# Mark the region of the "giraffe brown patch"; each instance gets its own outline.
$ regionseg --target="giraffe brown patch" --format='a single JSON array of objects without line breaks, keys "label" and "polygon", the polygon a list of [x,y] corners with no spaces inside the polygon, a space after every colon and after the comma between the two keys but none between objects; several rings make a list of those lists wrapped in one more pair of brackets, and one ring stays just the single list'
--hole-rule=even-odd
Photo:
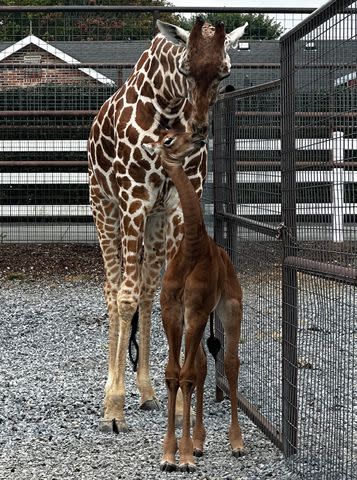
[{"label": "giraffe brown patch", "polygon": [[[174,73],[175,69],[175,64],[174,57],[172,55],[168,55],[168,57],[169,69],[171,73]],[[177,74],[176,74],[177,76],[179,75]]]},{"label": "giraffe brown patch", "polygon": [[137,105],[137,112],[136,119],[138,126],[144,130],[148,130],[150,128],[153,123],[156,111],[155,108],[151,102],[146,102],[145,104],[140,100]]},{"label": "giraffe brown patch", "polygon": [[181,229],[179,225],[175,227],[173,231],[173,235],[176,239],[178,237],[181,232]]},{"label": "giraffe brown patch", "polygon": [[121,112],[119,122],[126,125],[128,124],[132,114],[132,107],[125,107]]},{"label": "giraffe brown patch", "polygon": [[126,191],[122,191],[124,192],[121,192],[121,196],[127,201],[129,198],[129,196],[127,192]]},{"label": "giraffe brown patch", "polygon": [[149,79],[152,79],[153,77],[157,71],[159,67],[159,63],[156,57],[153,57],[151,60],[150,68],[149,69],[147,75]]},{"label": "giraffe brown patch", "polygon": [[[147,171],[149,171],[151,168],[151,163],[145,159],[143,158],[141,158],[140,161],[140,165]],[[140,151],[138,148],[137,151],[138,149],[140,153]]]},{"label": "giraffe brown patch", "polygon": [[140,89],[142,84],[143,84],[145,77],[143,73],[140,73],[137,78],[137,82],[136,82],[138,89]]},{"label": "giraffe brown patch", "polygon": [[115,147],[113,142],[108,139],[104,137],[102,137],[101,142],[104,151],[109,157],[114,158],[115,156]]},{"label": "giraffe brown patch", "polygon": [[96,143],[92,142],[90,144],[90,152],[92,163],[95,164],[96,162],[95,148],[95,144]]},{"label": "giraffe brown patch", "polygon": [[156,53],[155,52],[160,42],[160,38],[158,36],[153,42],[150,50],[151,50],[152,53]]},{"label": "giraffe brown patch", "polygon": [[195,155],[188,163],[185,167],[185,171],[193,167],[197,167],[199,163],[201,155],[200,153],[196,155]]},{"label": "giraffe brown patch", "polygon": [[132,184],[132,180],[127,176],[122,176],[124,177],[119,177],[118,181],[121,187],[125,189],[126,190],[128,190]]},{"label": "giraffe brown patch", "polygon": [[109,98],[103,105],[100,109],[96,118],[100,125],[102,123],[103,119],[107,112],[109,105]]},{"label": "giraffe brown patch", "polygon": [[106,172],[110,169],[111,165],[111,162],[107,159],[105,155],[102,147],[101,144],[98,144],[96,150],[96,154],[97,164]]},{"label": "giraffe brown patch", "polygon": [[114,171],[111,171],[110,175],[109,176],[109,180],[113,193],[115,197],[118,197],[119,191],[119,186]]},{"label": "giraffe brown patch", "polygon": [[108,196],[111,196],[111,191],[107,183],[106,177],[100,172],[102,171],[97,170],[96,173],[96,177],[98,181],[102,188]]},{"label": "giraffe brown patch", "polygon": [[162,109],[165,109],[167,105],[167,102],[165,98],[160,95],[156,95],[157,101],[159,105]]},{"label": "giraffe brown patch", "polygon": [[105,136],[110,137],[111,137],[112,131],[112,125],[110,121],[108,116],[106,116],[103,123],[102,128],[102,132]]},{"label": "giraffe brown patch", "polygon": [[137,216],[133,219],[135,225],[139,228],[142,223],[144,218],[143,214],[141,214]]},{"label": "giraffe brown patch", "polygon": [[127,235],[130,236],[136,236],[137,234],[137,229],[131,224],[130,224],[127,231]]},{"label": "giraffe brown patch", "polygon": [[119,199],[119,203],[120,207],[122,210],[123,211],[127,211],[127,203],[123,197],[120,197]]},{"label": "giraffe brown patch", "polygon": [[121,163],[118,161],[116,161],[113,166],[116,173],[119,173],[121,175],[125,175],[127,171],[126,167]]},{"label": "giraffe brown patch", "polygon": [[142,206],[142,203],[140,201],[136,200],[132,202],[131,203],[129,207],[129,213],[133,214],[134,213],[138,211]]},{"label": "giraffe brown patch", "polygon": [[171,249],[174,243],[172,240],[173,239],[169,239],[167,242],[167,248],[168,250]]},{"label": "giraffe brown patch", "polygon": [[100,131],[99,126],[97,122],[95,122],[92,128],[92,134],[94,139],[97,140],[100,134]]},{"label": "giraffe brown patch", "polygon": [[154,92],[149,82],[147,81],[146,81],[143,86],[141,90],[142,97],[143,96],[150,98],[154,98]]},{"label": "giraffe brown patch", "polygon": [[126,257],[127,263],[133,264],[136,264],[137,262],[137,256],[135,255],[129,255]]},{"label": "giraffe brown patch", "polygon": [[155,88],[159,90],[161,87],[163,83],[163,77],[160,71],[158,71],[153,80],[153,85],[154,83]]},{"label": "giraffe brown patch", "polygon": [[131,178],[137,183],[145,183],[145,181],[146,171],[140,166],[134,163],[130,164],[128,173]]},{"label": "giraffe brown patch", "polygon": [[162,52],[167,53],[171,46],[169,43],[167,43],[163,46],[162,51]]},{"label": "giraffe brown patch", "polygon": [[162,55],[160,59],[160,61],[163,71],[165,72],[169,70],[169,65],[166,55]]},{"label": "giraffe brown patch", "polygon": [[128,265],[126,268],[127,275],[128,274],[130,274],[135,272],[136,268],[134,265]]},{"label": "giraffe brown patch", "polygon": [[[161,169],[161,162],[159,158],[155,160],[155,169],[157,170]],[[167,176],[166,172],[165,175]]]},{"label": "giraffe brown patch", "polygon": [[128,215],[124,215],[122,219],[122,223],[124,231],[127,232],[128,228],[130,224],[130,217]]},{"label": "giraffe brown patch", "polygon": [[134,198],[138,198],[143,200],[147,200],[149,199],[149,195],[147,190],[145,186],[134,186],[132,190],[132,195]]},{"label": "giraffe brown patch", "polygon": [[173,218],[172,222],[174,226],[176,226],[180,224],[181,223],[181,219],[179,215],[175,215]]},{"label": "giraffe brown patch", "polygon": [[126,279],[125,282],[126,287],[132,288],[133,286],[134,288],[134,282],[132,280],[128,279]]},{"label": "giraffe brown patch", "polygon": [[129,125],[127,128],[126,133],[128,139],[130,143],[134,145],[138,142],[139,134],[139,133],[133,126]]},{"label": "giraffe brown patch", "polygon": [[162,180],[159,174],[155,172],[153,172],[149,177],[149,182],[153,184],[155,188],[157,188],[161,185],[162,181]]},{"label": "giraffe brown patch", "polygon": [[131,152],[131,148],[129,146],[122,142],[119,142],[118,149],[118,156],[122,158],[123,162],[127,164],[129,161]]},{"label": "giraffe brown patch", "polygon": [[132,87],[129,87],[126,93],[126,99],[127,103],[132,104],[136,103],[138,97],[138,93],[136,92],[135,88],[131,86]]}]

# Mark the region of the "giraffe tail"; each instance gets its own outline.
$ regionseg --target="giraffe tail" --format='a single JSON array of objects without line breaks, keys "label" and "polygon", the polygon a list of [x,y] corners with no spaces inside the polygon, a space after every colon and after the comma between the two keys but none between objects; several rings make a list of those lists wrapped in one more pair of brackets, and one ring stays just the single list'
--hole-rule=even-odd
[{"label": "giraffe tail", "polygon": [[221,348],[221,343],[219,339],[215,336],[214,329],[214,317],[212,313],[211,312],[210,319],[210,335],[207,340],[207,347],[210,353],[213,357],[216,363],[217,359],[217,355]]},{"label": "giraffe tail", "polygon": [[139,314],[138,309],[137,309],[133,316],[131,324],[131,333],[129,341],[129,357],[131,362],[133,366],[133,371],[136,372],[137,370],[138,361],[139,357],[139,346],[136,339],[137,329],[138,331]]}]

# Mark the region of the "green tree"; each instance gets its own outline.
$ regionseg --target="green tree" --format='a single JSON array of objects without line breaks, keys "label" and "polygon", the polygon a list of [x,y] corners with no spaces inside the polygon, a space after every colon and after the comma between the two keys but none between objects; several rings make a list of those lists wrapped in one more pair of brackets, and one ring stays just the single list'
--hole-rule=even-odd
[{"label": "green tree", "polygon": [[[47,41],[56,40],[91,40],[148,39],[153,36],[153,15],[149,13],[103,12],[94,11],[92,12],[75,12],[13,13],[1,15],[2,24],[0,28],[0,41],[17,41],[29,34],[31,24],[31,29],[34,34]],[[124,5],[128,5],[128,0],[81,0],[76,2],[69,0],[3,0],[3,4],[7,5],[32,6],[42,6],[47,5],[51,6],[74,5]],[[150,6],[166,6],[171,4],[165,0],[132,0],[129,5],[134,6],[139,5]],[[169,13],[163,13],[159,18],[172,23],[177,23],[181,22],[181,16]]]},{"label": "green tree", "polygon": [[[245,34],[245,38],[256,39],[277,39],[284,31],[282,24],[276,21],[275,19],[263,14],[254,14],[228,13],[222,14],[210,13],[202,15],[205,20],[213,25],[220,21],[223,21],[226,27],[226,31],[229,32],[238,27],[244,25],[245,21],[249,23]],[[192,17],[188,19],[182,19],[181,26],[186,29],[190,30],[195,19]]]}]

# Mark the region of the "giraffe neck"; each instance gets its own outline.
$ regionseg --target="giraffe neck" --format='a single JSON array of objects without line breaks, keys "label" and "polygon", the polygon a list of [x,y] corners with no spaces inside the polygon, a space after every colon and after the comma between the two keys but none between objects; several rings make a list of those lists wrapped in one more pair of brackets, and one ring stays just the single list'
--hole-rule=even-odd
[{"label": "giraffe neck", "polygon": [[143,53],[132,76],[129,80],[129,84],[135,84],[140,98],[145,102],[150,102],[153,106],[156,113],[164,116],[164,122],[168,123],[164,127],[171,125],[170,121],[173,121],[184,114],[188,107],[188,87],[186,78],[179,71],[177,65],[178,59],[182,53],[183,47],[175,45],[170,42],[163,36],[159,34],[153,40],[149,49]]},{"label": "giraffe neck", "polygon": [[204,252],[205,240],[207,236],[206,230],[198,195],[185,172],[181,164],[171,162],[164,157],[163,164],[165,170],[173,182],[178,192],[182,208],[184,220],[184,239],[182,243],[182,247],[184,255],[191,258],[201,256]]}]

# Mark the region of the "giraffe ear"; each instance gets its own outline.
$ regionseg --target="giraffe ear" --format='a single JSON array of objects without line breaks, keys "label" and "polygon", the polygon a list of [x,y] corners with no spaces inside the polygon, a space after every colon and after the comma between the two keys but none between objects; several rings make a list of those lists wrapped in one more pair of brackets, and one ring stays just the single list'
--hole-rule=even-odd
[{"label": "giraffe ear", "polygon": [[186,45],[190,34],[191,33],[175,25],[157,20],[157,26],[160,32],[170,41],[175,44],[180,43]]},{"label": "giraffe ear", "polygon": [[231,48],[235,48],[235,50],[238,46],[238,43],[240,39],[243,35],[248,24],[248,22],[246,22],[243,26],[238,28],[234,30],[230,33],[226,35],[226,39],[228,44],[226,49]]},{"label": "giraffe ear", "polygon": [[149,143],[143,143],[142,146],[143,148],[148,154],[153,155],[155,154],[155,148],[153,144]]}]

